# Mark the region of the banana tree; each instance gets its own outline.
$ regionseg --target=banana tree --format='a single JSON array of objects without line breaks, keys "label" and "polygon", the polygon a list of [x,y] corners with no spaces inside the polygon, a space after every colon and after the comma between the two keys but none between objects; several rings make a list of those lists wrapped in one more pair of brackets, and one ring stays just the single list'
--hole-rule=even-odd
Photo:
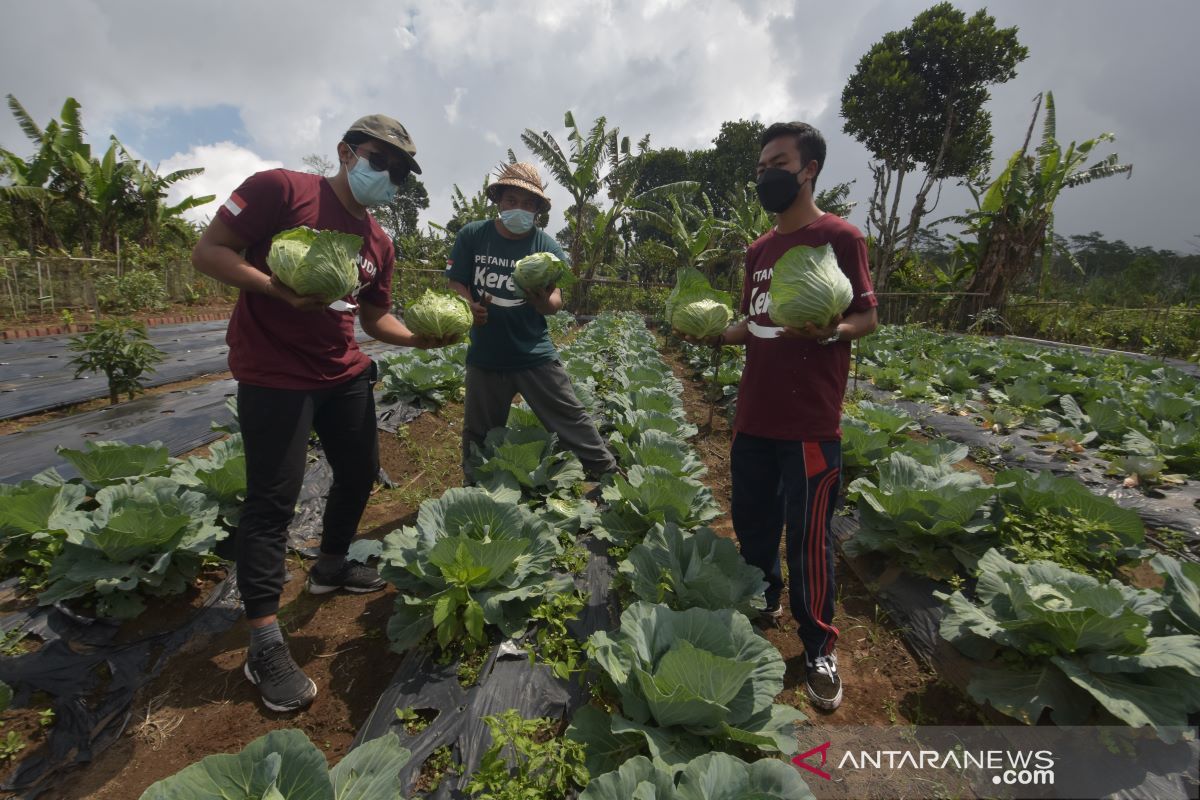
[{"label": "banana tree", "polygon": [[36,147],[34,154],[27,159],[0,147],[0,169],[7,177],[8,185],[0,186],[0,198],[9,202],[12,210],[12,228],[10,232],[14,239],[26,245],[32,253],[42,244],[57,249],[63,248],[63,240],[53,223],[52,214],[54,206],[62,201],[61,194],[46,187],[54,173],[55,155],[51,145],[58,132],[58,122],[52,120],[45,130],[38,125],[15,97],[10,94],[7,98],[9,107],[22,131]]},{"label": "banana tree", "polygon": [[[967,237],[974,236],[975,242],[960,242],[960,249],[977,265],[965,292],[983,294],[982,306],[973,310],[964,306],[962,318],[983,308],[1001,308],[1010,289],[1028,272],[1036,257],[1042,257],[1042,270],[1046,271],[1056,249],[1063,249],[1053,234],[1054,206],[1063,190],[1120,174],[1131,175],[1132,164],[1120,164],[1115,152],[1090,165],[1085,163],[1099,144],[1115,140],[1114,134],[1105,133],[1080,143],[1071,142],[1065,149],[1056,140],[1055,106],[1052,93],[1048,91],[1038,97],[1024,144],[1011,158],[1002,174],[987,187],[976,211],[954,220],[966,225]],[[1030,141],[1044,100],[1045,109],[1042,138],[1033,155],[1029,154]]]}]

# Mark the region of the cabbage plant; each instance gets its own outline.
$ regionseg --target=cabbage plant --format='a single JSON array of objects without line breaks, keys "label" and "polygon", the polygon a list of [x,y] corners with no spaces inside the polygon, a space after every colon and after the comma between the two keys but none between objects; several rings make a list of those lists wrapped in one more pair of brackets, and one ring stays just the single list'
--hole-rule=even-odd
[{"label": "cabbage plant", "polygon": [[575,285],[576,279],[567,264],[549,252],[537,252],[521,259],[514,265],[513,280],[517,287],[515,293],[519,297],[525,297],[527,292],[532,291],[539,292],[550,286],[565,288]]},{"label": "cabbage plant", "polygon": [[404,321],[408,328],[416,334],[435,338],[457,337],[463,335],[469,331],[473,323],[473,319],[469,303],[466,299],[456,293],[448,292],[438,292],[428,289],[404,312]]},{"label": "cabbage plant", "polygon": [[816,248],[801,245],[791,248],[782,255],[774,266],[769,293],[768,314],[776,324],[801,329],[807,322],[819,328],[826,327],[848,308],[853,298],[853,290],[850,282],[840,268],[831,245],[826,245]]},{"label": "cabbage plant", "polygon": [[334,231],[319,231],[306,227],[297,227],[274,236],[266,263],[279,280],[299,295],[314,295],[329,303],[348,295],[359,285],[357,258],[363,243],[362,236]]},{"label": "cabbage plant", "polygon": [[510,426],[489,430],[482,448],[472,442],[469,465],[476,482],[484,488],[494,492],[503,489],[515,489],[531,500],[544,500],[549,497],[565,499],[571,496],[571,489],[586,479],[585,472],[577,456],[570,452],[558,449],[558,436],[540,426],[516,427]]},{"label": "cabbage plant", "polygon": [[572,585],[571,577],[550,574],[554,558],[562,552],[555,528],[520,505],[499,500],[481,488],[450,488],[439,498],[421,503],[416,525],[392,532],[384,540],[382,576],[397,587],[400,593],[387,629],[393,648],[400,653],[418,644],[429,633],[435,631],[438,644],[444,648],[458,638],[468,651],[488,642],[484,624],[496,625],[507,637],[517,636],[526,628],[531,610],[545,595],[568,591]]},{"label": "cabbage plant", "polygon": [[398,736],[392,732],[355,747],[331,771],[327,765],[325,755],[302,731],[295,729],[274,730],[253,741],[239,753],[210,755],[167,778],[154,783],[141,795],[140,800],[318,800],[403,800],[399,772],[411,758],[410,751],[400,746]]},{"label": "cabbage plant", "polygon": [[1189,713],[1200,711],[1200,638],[1169,614],[1163,596],[1151,590],[1136,590],[1112,579],[1106,583],[1045,560],[1022,564],[1011,562],[993,549],[981,556],[974,603],[957,590],[952,595],[936,594],[950,606],[939,632],[967,656],[981,662],[967,687],[971,697],[1027,724],[1036,724],[1047,708],[1056,725],[1087,725],[1098,707],[1133,727],[1151,725],[1168,738],[1172,733],[1163,729],[1187,725]]},{"label": "cabbage plant", "polygon": [[655,526],[641,543],[631,549],[626,560],[619,565],[619,572],[627,577],[636,596],[649,602],[661,603],[678,610],[690,608],[733,609],[752,616],[765,608],[764,593],[766,586],[761,570],[746,563],[733,540],[718,535],[707,527],[697,529],[688,535],[673,524]]},{"label": "cabbage plant", "polygon": [[700,338],[708,338],[719,334],[726,329],[733,316],[729,294],[713,289],[703,274],[694,268],[688,267],[677,270],[676,283],[666,300],[666,317],[672,328],[682,333]]},{"label": "cabbage plant", "polygon": [[95,495],[96,508],[90,515],[87,526],[69,529],[47,576],[47,588],[37,597],[42,605],[96,594],[98,611],[101,615],[122,619],[135,617],[145,609],[143,593],[158,596],[181,593],[200,570],[203,557],[227,533],[216,524],[219,506],[200,492],[189,490],[170,478],[152,477],[131,485],[121,484],[101,488]]},{"label": "cabbage plant", "polygon": [[708,487],[695,479],[678,476],[661,467],[636,465],[629,469],[627,478],[616,475],[612,485],[603,487],[602,496],[610,507],[601,514],[599,523],[593,532],[596,537],[611,542],[619,548],[639,543],[656,524],[673,523],[684,529],[695,528],[716,517],[720,511]]},{"label": "cabbage plant", "polygon": [[660,768],[642,755],[628,760],[616,770],[594,778],[581,793],[579,800],[716,800],[812,800],[814,796],[802,779],[797,769],[777,759],[764,759],[750,764],[726,753],[714,752],[697,757],[688,763],[679,775],[677,785],[671,771]]},{"label": "cabbage plant", "polygon": [[796,752],[795,723],[806,718],[798,710],[772,702],[782,689],[785,666],[781,655],[770,642],[757,633],[745,616],[732,610],[689,609],[677,612],[665,606],[636,601],[623,612],[619,630],[613,633],[597,632],[588,640],[594,657],[619,697],[619,711],[608,715],[592,705],[578,710],[567,735],[587,745],[587,768],[593,776],[615,769],[628,757],[648,754],[656,766],[675,772],[683,771],[688,761],[710,751],[752,748],[789,754]]}]

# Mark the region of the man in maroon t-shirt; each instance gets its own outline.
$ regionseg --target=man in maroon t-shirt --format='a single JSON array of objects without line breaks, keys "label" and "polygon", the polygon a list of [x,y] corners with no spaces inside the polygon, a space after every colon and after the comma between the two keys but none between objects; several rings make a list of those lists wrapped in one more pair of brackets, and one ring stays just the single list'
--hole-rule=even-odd
[{"label": "man in maroon t-shirt", "polygon": [[[285,573],[286,535],[302,485],[309,432],[315,429],[334,474],[324,514],[320,556],[308,575],[307,590],[315,595],[334,591],[373,592],[385,586],[375,569],[345,559],[378,472],[378,446],[373,396],[374,364],[356,345],[355,311],[365,332],[377,340],[399,346],[431,347],[447,343],[419,338],[390,313],[390,289],[394,260],[393,244],[366,209],[389,202],[410,172],[420,172],[411,138],[399,122],[380,114],[356,120],[336,147],[341,169],[331,178],[279,169],[251,175],[225,202],[195,248],[192,260],[199,271],[242,290],[227,330],[230,369],[238,383],[238,415],[246,456],[247,490],[236,537],[237,580],[252,633],[244,673],[258,687],[267,707],[280,712],[306,707],[316,695],[316,686],[294,662],[276,619]],[[363,243],[357,257],[358,287],[332,304],[316,296],[299,296],[273,276],[266,261],[274,234],[301,226],[358,235]]]},{"label": "man in maroon t-shirt", "polygon": [[[747,317],[721,334],[717,343],[746,345],[746,362],[739,388],[731,454],[732,519],[745,561],[762,569],[767,579],[767,613],[778,620],[783,586],[779,550],[785,524],[789,573],[789,605],[806,652],[808,697],[817,707],[832,710],[841,703],[842,689],[833,648],[839,631],[832,624],[835,597],[834,550],[830,526],[840,487],[841,446],[839,421],[850,362],[850,341],[868,334],[877,326],[876,302],[869,278],[865,237],[852,224],[815,206],[814,183],[825,162],[826,144],[819,131],[803,122],[774,123],[761,134],[757,189],[763,207],[776,215],[776,225],[748,248],[740,312]],[[816,247],[830,244],[854,290],[852,302],[842,316],[825,327],[786,328],[777,326],[767,314],[767,296],[775,264],[786,251],[800,245]]]}]

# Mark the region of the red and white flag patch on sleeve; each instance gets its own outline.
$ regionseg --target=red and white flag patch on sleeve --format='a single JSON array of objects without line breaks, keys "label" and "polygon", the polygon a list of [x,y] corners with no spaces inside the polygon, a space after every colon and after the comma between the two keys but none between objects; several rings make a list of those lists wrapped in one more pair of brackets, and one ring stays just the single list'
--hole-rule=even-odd
[{"label": "red and white flag patch on sleeve", "polygon": [[223,203],[223,208],[233,216],[239,215],[246,206],[246,202],[238,194],[234,193]]}]

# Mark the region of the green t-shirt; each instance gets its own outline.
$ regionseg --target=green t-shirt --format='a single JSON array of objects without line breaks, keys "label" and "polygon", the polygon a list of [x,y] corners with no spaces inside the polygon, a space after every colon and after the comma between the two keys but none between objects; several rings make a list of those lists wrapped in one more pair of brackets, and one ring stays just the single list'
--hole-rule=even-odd
[{"label": "green t-shirt", "polygon": [[556,241],[539,228],[521,239],[507,239],[496,230],[494,218],[468,224],[459,231],[448,261],[447,277],[470,288],[472,296],[477,302],[484,293],[492,295],[487,325],[471,327],[467,362],[480,368],[498,370],[526,369],[556,358],[557,353],[549,338],[545,317],[516,295],[516,286],[511,277],[517,260],[533,253],[549,252],[566,262],[566,257]]}]

